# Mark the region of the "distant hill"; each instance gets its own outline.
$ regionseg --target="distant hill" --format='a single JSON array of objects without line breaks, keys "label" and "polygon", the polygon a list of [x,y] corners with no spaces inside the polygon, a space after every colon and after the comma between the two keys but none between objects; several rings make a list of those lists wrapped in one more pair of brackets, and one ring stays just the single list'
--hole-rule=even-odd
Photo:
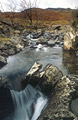
[{"label": "distant hill", "polygon": [[[33,15],[33,19],[37,19],[35,17],[35,10],[37,13],[38,19],[41,20],[48,21],[52,21],[65,20],[70,21],[72,18],[72,9],[68,8],[69,9],[59,8],[49,8],[45,9],[37,8],[32,8],[33,13],[32,11]],[[28,9],[26,10],[24,10],[26,11],[30,10]],[[23,12],[24,12],[24,11],[23,11]]]},{"label": "distant hill", "polygon": [[62,11],[70,11],[74,9],[69,8],[47,8],[47,10],[51,10]]},{"label": "distant hill", "polygon": [[[72,9],[68,8],[67,9],[61,8],[49,8],[45,9],[37,8],[32,8],[32,16],[33,20],[39,19],[37,20],[40,21],[45,21],[43,22],[44,24],[47,20],[49,22],[46,24],[51,24],[49,23],[54,24],[69,24],[70,22],[71,20],[72,22],[72,16],[73,18],[72,13]],[[31,9],[28,9],[24,10],[25,11],[15,13],[14,18],[19,18],[21,21],[21,18],[25,20],[25,19],[29,19],[28,18],[25,14],[25,12],[30,10]],[[11,17],[11,13],[3,13],[2,15],[4,18],[8,18],[9,17],[8,14],[10,14]],[[37,17],[36,15],[37,13]]]}]

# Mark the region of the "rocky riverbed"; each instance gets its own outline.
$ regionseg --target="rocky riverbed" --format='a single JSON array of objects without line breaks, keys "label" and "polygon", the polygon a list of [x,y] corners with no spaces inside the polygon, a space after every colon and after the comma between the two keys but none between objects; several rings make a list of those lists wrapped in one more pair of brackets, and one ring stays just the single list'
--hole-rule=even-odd
[{"label": "rocky riverbed", "polygon": [[[77,51],[78,50],[77,45],[78,47],[78,33],[73,30],[69,25],[65,26],[66,25],[62,26],[63,25],[58,26],[54,25],[55,26],[52,26],[51,30],[44,30],[44,31],[40,29],[38,30],[36,31],[38,32],[32,31],[32,33],[31,33],[26,30],[21,30],[23,31],[17,30],[12,30],[14,31],[10,30],[8,31],[9,27],[8,29],[6,26],[7,30],[3,29],[6,27],[1,27],[0,30],[1,31],[0,34],[1,38],[0,36],[0,54],[2,59],[4,57],[5,60],[1,59],[0,61],[1,65],[3,61],[3,65],[1,66],[6,65],[4,64],[8,62],[5,62],[7,57],[11,55],[13,55],[19,52],[25,48],[26,46],[30,46],[31,49],[37,48],[37,46],[40,50],[42,47],[41,45],[52,47],[56,45],[57,45],[64,48],[66,50],[73,50]],[[8,35],[8,32],[12,32],[12,35]]]},{"label": "rocky riverbed", "polygon": [[[23,30],[22,32],[19,30],[12,30],[7,24],[6,26],[2,24],[0,24],[0,37],[1,35],[0,42],[0,55],[1,55],[0,59],[1,57],[0,61],[1,65],[3,63],[2,67],[3,65],[4,67],[5,63],[7,64],[6,59],[8,56],[13,55],[19,52],[25,48],[23,47],[30,46],[31,49],[36,48],[37,48],[37,45],[40,45],[38,46],[41,50],[42,46],[41,45],[43,44],[51,47],[55,45],[55,44],[59,44],[59,46],[62,46],[63,45],[64,37],[64,30],[63,32],[64,27],[61,31],[61,26],[59,26],[60,29],[58,30],[56,26],[52,28],[52,31],[45,31],[39,30],[36,32],[34,31],[31,33],[26,30]],[[12,35],[8,35],[8,33],[12,33]]]},{"label": "rocky riverbed", "polygon": [[[72,75],[64,76],[62,71],[58,68],[50,63],[44,68],[43,67],[41,64],[37,63],[35,63],[32,67],[32,69],[25,75],[25,79],[23,76],[22,84],[23,88],[26,87],[27,84],[30,84],[35,87],[35,86],[39,85],[40,88],[43,93],[48,96],[49,100],[48,105],[44,111],[43,111],[41,116],[37,119],[40,120],[78,120],[78,111],[77,113],[78,105],[78,75]],[[25,48],[27,45],[31,52],[32,51],[32,55],[30,57],[34,56],[34,52],[32,50],[35,49],[38,51],[38,50],[42,50],[47,47],[44,46],[52,47],[57,46],[61,47],[65,50],[74,51],[74,59],[76,55],[76,60],[71,58],[71,52],[69,53],[70,55],[68,55],[68,52],[64,52],[63,56],[63,61],[65,65],[67,68],[71,68],[71,63],[74,63],[78,61],[77,57],[78,55],[78,36],[77,32],[73,32],[75,31],[69,26],[53,26],[52,28],[52,32],[51,30],[43,31],[39,30],[36,32],[28,33],[26,30],[22,31],[22,35],[21,32],[19,30],[15,30],[14,33],[7,42],[3,41],[5,42],[0,41],[0,65],[2,67],[7,64],[7,57],[11,55],[13,55],[19,52]],[[8,82],[9,84],[9,80],[0,78],[0,83],[6,87],[9,87]],[[10,67],[10,71],[7,72],[7,71],[7,67],[5,67],[3,71],[1,71],[0,70],[0,74],[6,74],[2,72],[4,71],[8,73],[7,74],[7,77],[10,72],[11,72],[11,68]],[[73,64],[74,66],[74,70],[78,73],[77,69],[77,65]],[[27,52],[22,55],[26,55],[27,58],[30,59],[27,55],[26,53],[30,51],[25,51]],[[31,63],[35,61],[35,59],[30,61]],[[68,64],[67,62],[70,58],[70,62]],[[15,79],[15,75],[13,70],[12,69],[14,76]],[[25,67],[27,67],[23,65],[23,69]],[[40,72],[40,68],[42,67],[42,69]],[[67,57],[64,57],[65,55],[65,53]],[[45,59],[47,58],[44,55]],[[38,55],[35,56],[38,57]],[[2,35],[2,30],[1,33]],[[19,56],[18,59],[20,58]],[[51,62],[52,58],[50,61]],[[59,61],[54,61],[57,62]]]}]

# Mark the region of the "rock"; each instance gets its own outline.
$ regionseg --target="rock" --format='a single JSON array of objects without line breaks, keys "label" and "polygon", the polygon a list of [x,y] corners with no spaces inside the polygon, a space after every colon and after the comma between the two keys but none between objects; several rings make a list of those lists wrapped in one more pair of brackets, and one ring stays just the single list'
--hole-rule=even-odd
[{"label": "rock", "polygon": [[[58,81],[60,78],[61,80],[61,78],[63,75],[61,71],[57,68],[56,67],[51,65],[47,65],[43,70],[43,71],[39,73],[40,72],[37,72],[41,66],[40,65],[35,63],[33,67],[31,69],[26,76],[26,80],[25,81],[29,83],[27,83],[26,84],[30,83],[28,84],[32,84],[30,85],[34,86],[38,85],[39,82],[40,87],[42,92],[44,92],[44,94],[49,95],[51,92],[53,88]],[[37,67],[34,67],[35,66]]]},{"label": "rock", "polygon": [[32,36],[33,34],[33,39],[37,39],[41,37],[43,35],[40,33],[33,33]]},{"label": "rock", "polygon": [[46,43],[48,44],[46,45],[53,46],[56,44],[57,40],[56,41],[52,40],[50,40]]},{"label": "rock", "polygon": [[73,39],[75,38],[75,37],[72,32],[67,32],[64,37],[64,49],[67,50],[71,50],[72,48]]},{"label": "rock", "polygon": [[40,63],[35,62],[31,69],[29,71],[26,75],[27,76],[31,76],[35,74],[42,66],[43,65],[38,64]]},{"label": "rock", "polygon": [[23,46],[19,44],[17,44],[16,47],[18,49],[23,50],[24,46]]},{"label": "rock", "polygon": [[52,97],[49,98],[51,98],[49,102],[47,107],[46,108],[43,112],[42,115],[36,120],[78,120],[78,103],[77,105],[78,101],[78,75],[74,75],[76,76],[64,76],[61,78],[62,79],[58,81],[54,88],[52,92]]},{"label": "rock", "polygon": [[6,119],[6,117],[12,114],[13,111],[14,113],[14,106],[11,93],[9,89],[2,86],[0,86],[0,120],[2,120]]},{"label": "rock", "polygon": [[51,39],[52,37],[50,33],[46,32],[43,34],[43,38],[46,39]]},{"label": "rock", "polygon": [[0,86],[3,86],[7,85],[8,81],[8,79],[4,78],[1,76],[0,77]]},{"label": "rock", "polygon": [[73,48],[74,50],[78,50],[78,36],[76,36],[74,41],[73,44]]},{"label": "rock", "polygon": [[15,30],[14,33],[15,34],[20,35],[20,31],[19,30]]},{"label": "rock", "polygon": [[64,35],[59,35],[58,40],[59,42],[63,42],[64,40]]},{"label": "rock", "polygon": [[36,44],[47,44],[47,39],[45,39],[42,37],[40,37],[36,42]]},{"label": "rock", "polygon": [[[38,85],[38,82],[39,82],[38,79],[36,79],[36,76],[34,77],[34,75],[36,75],[38,71],[38,73],[41,67],[43,66],[36,62],[34,64],[26,75],[25,77],[25,80],[22,83],[23,88],[26,87],[27,84],[30,84],[34,86]],[[38,77],[37,78],[38,78]]]},{"label": "rock", "polygon": [[57,26],[56,25],[55,30],[61,30],[61,26]]},{"label": "rock", "polygon": [[71,101],[71,109],[74,114],[78,116],[78,98],[77,98]]},{"label": "rock", "polygon": [[41,87],[42,92],[44,92],[44,94],[51,94],[51,92],[55,85],[59,80],[59,78],[60,80],[63,75],[61,71],[56,67],[52,65],[48,65],[43,69],[42,73],[41,71],[39,75],[38,75],[41,80],[40,89]]},{"label": "rock", "polygon": [[16,49],[12,48],[7,51],[8,55],[14,55],[16,51],[14,50]]},{"label": "rock", "polygon": [[5,57],[1,56],[0,57],[0,68],[7,64],[7,59]]},{"label": "rock", "polygon": [[63,46],[64,50],[78,50],[78,36],[77,35],[72,28],[70,29],[68,30],[70,31],[67,31],[64,37],[64,48]]},{"label": "rock", "polygon": [[78,51],[75,52],[77,53],[75,53],[78,58]]},{"label": "rock", "polygon": [[26,39],[29,40],[33,39],[33,35],[31,34],[30,34],[26,36]]}]

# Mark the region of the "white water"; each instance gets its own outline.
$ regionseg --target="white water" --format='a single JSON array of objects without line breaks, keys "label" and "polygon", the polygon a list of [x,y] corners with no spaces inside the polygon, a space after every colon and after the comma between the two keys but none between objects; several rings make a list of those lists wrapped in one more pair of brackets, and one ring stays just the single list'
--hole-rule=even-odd
[{"label": "white water", "polygon": [[11,92],[14,104],[15,110],[14,114],[10,116],[7,118],[5,119],[8,120],[36,120],[39,116],[41,113],[41,112],[45,106],[48,100],[43,94],[34,88],[30,85],[29,85],[25,88],[26,89],[20,92],[18,92],[11,90]]}]

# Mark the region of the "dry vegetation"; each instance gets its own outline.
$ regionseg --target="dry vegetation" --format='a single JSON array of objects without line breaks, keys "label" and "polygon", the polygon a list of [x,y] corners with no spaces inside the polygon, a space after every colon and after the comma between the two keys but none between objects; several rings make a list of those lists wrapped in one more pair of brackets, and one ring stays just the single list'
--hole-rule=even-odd
[{"label": "dry vegetation", "polygon": [[[37,23],[38,27],[42,27],[51,25],[56,24],[70,24],[70,22],[72,19],[72,10],[70,11],[65,10],[67,11],[63,10],[65,11],[48,10],[36,8],[34,9],[33,10],[33,25],[37,24],[36,23],[35,11],[37,11]],[[13,21],[14,19],[14,24],[21,25],[24,27],[28,26],[29,25],[29,21],[27,17],[28,16],[24,16],[25,13],[23,12],[19,12],[21,13],[15,13],[14,16]],[[3,21],[8,21],[6,22],[10,23],[10,20],[12,16],[12,13],[2,13],[1,17],[3,17],[1,18],[5,20]]]}]

